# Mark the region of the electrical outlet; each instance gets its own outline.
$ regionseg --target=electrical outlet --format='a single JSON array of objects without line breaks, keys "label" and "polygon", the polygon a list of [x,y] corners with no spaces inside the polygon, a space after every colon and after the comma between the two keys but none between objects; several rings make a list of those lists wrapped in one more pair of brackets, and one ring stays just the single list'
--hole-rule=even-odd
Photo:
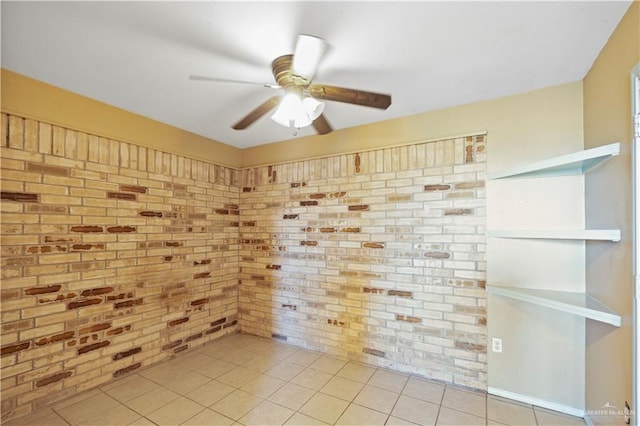
[{"label": "electrical outlet", "polygon": [[502,353],[502,347],[503,349],[502,343],[502,339],[500,338],[492,338],[492,351],[498,353]]}]

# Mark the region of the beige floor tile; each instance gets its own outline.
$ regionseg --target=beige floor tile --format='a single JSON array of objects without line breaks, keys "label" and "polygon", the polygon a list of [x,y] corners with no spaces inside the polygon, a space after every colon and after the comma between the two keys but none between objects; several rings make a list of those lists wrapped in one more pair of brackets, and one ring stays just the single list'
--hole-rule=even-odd
[{"label": "beige floor tile", "polygon": [[323,355],[308,367],[333,375],[337,373],[347,362],[347,360],[342,359],[326,355]]},{"label": "beige floor tile", "polygon": [[268,356],[262,356],[259,358],[250,360],[242,366],[251,370],[256,371],[260,373],[263,373],[279,364],[281,361],[280,359]]},{"label": "beige floor tile", "polygon": [[[51,426],[68,426],[69,424],[61,417],[55,413],[52,412],[48,414],[32,421],[28,423],[24,423],[25,425],[34,426],[44,426],[42,425]],[[8,423],[7,422],[7,426],[12,426],[15,424],[12,422]]]},{"label": "beige floor tile", "polygon": [[235,420],[239,419],[262,402],[262,398],[237,389],[211,406],[210,408],[217,412]]},{"label": "beige floor tile", "polygon": [[437,417],[439,406],[435,404],[403,395],[401,395],[398,400],[391,414],[396,417],[422,425],[434,425]]},{"label": "beige floor tile", "polygon": [[156,426],[155,424],[146,418],[144,417],[140,417],[140,418],[132,423],[131,423],[127,426]]},{"label": "beige floor tile", "polygon": [[331,374],[309,368],[307,368],[290,381],[292,383],[297,384],[304,387],[315,390],[319,390],[321,388],[332,378]]},{"label": "beige floor tile", "polygon": [[161,386],[154,382],[141,376],[136,375],[133,379],[122,383],[116,387],[112,387],[104,391],[111,397],[121,402],[125,402],[144,394],[159,389]]},{"label": "beige floor tile", "polygon": [[355,403],[365,407],[389,414],[392,410],[396,402],[400,395],[396,393],[380,388],[368,385],[365,385],[354,400]]},{"label": "beige floor tile", "polygon": [[445,407],[441,407],[437,420],[437,425],[458,426],[462,425],[469,426],[486,426],[486,418],[475,416],[466,412],[458,411]]},{"label": "beige floor tile", "polygon": [[226,352],[230,350],[236,349],[239,347],[234,347],[231,342],[222,342],[221,340],[218,340],[207,343],[195,351],[204,355],[216,358],[216,359],[223,355]]},{"label": "beige floor tile", "polygon": [[362,383],[366,383],[371,377],[377,369],[376,367],[368,366],[363,364],[352,362],[348,362],[336,375],[350,380],[357,381]]},{"label": "beige floor tile", "polygon": [[320,392],[346,400],[350,402],[353,400],[365,384],[358,382],[335,376],[327,384],[321,388]]},{"label": "beige floor tile", "polygon": [[248,351],[253,352],[260,354],[265,354],[277,347],[277,343],[269,340],[264,339],[260,339],[253,342],[245,346],[244,349]]},{"label": "beige floor tile", "polygon": [[81,401],[103,394],[103,392],[99,389],[93,389],[85,392],[82,392],[71,397],[55,403],[52,407],[55,411],[59,411],[61,409],[75,404]]},{"label": "beige floor tile", "polygon": [[534,407],[534,411],[538,425],[541,426],[578,426],[585,425],[585,421],[581,418],[560,413],[538,407]]},{"label": "beige floor tile", "polygon": [[181,424],[184,426],[229,426],[234,423],[234,420],[224,416],[210,409],[206,409]]},{"label": "beige floor tile", "polygon": [[300,413],[296,413],[284,424],[292,426],[323,426],[327,424],[319,420],[305,415]]},{"label": "beige floor tile", "polygon": [[367,383],[367,384],[378,387],[398,393],[402,391],[405,385],[408,380],[408,376],[403,374],[398,373],[394,373],[388,370],[378,369]]},{"label": "beige floor tile", "polygon": [[211,378],[195,372],[194,371],[190,371],[179,377],[174,378],[173,382],[163,383],[164,386],[177,393],[182,395],[186,394],[203,385],[211,381]]},{"label": "beige floor tile", "polygon": [[278,378],[282,380],[288,381],[292,379],[305,369],[305,367],[300,365],[284,361],[283,361],[278,364],[265,372],[265,374]]},{"label": "beige floor tile", "polygon": [[153,412],[165,405],[178,398],[178,394],[163,388],[158,389],[144,394],[126,402],[125,405],[144,416]]},{"label": "beige floor tile", "polygon": [[98,425],[103,426],[118,426],[131,424],[142,417],[137,413],[122,404],[115,407],[102,412],[97,413],[80,423],[78,424],[81,426],[94,426]]},{"label": "beige floor tile", "polygon": [[287,383],[268,398],[271,401],[291,409],[294,410],[299,410],[315,393],[315,391],[292,383]]},{"label": "beige floor tile", "polygon": [[263,398],[267,398],[268,397],[282,387],[286,382],[280,379],[262,374],[246,384],[241,387],[240,389]]},{"label": "beige floor tile", "polygon": [[90,418],[96,414],[112,409],[120,405],[118,401],[99,391],[98,393],[93,396],[82,400],[72,405],[59,409],[54,410],[68,422],[73,425],[76,425]]},{"label": "beige floor tile", "polygon": [[245,384],[249,382],[261,374],[243,367],[237,367],[232,370],[216,378],[216,380],[230,385],[239,388]]},{"label": "beige floor tile", "polygon": [[139,375],[143,376],[155,382],[169,381],[173,378],[177,377],[189,371],[189,370],[179,366],[174,365],[168,362],[163,362],[148,369],[140,371]]},{"label": "beige floor tile", "polygon": [[[36,411],[24,416],[11,420],[3,422],[2,423],[3,426],[22,426],[26,425],[31,424],[35,425],[37,420],[53,415],[59,417],[52,409],[47,407]],[[65,425],[69,424],[63,421]],[[55,421],[55,418],[51,418]]]},{"label": "beige floor tile", "polygon": [[[407,420],[392,416],[391,415],[387,421],[386,426],[414,426],[418,424],[411,422]],[[458,426],[462,426],[464,425],[460,425]]]},{"label": "beige floor tile", "polygon": [[447,385],[443,398],[442,405],[459,411],[463,411],[481,417],[486,417],[486,407],[487,403],[485,394],[461,390]]},{"label": "beige floor tile", "polygon": [[345,411],[336,423],[336,425],[347,426],[368,426],[385,425],[388,415],[371,409],[354,404],[351,404]]},{"label": "beige floor tile", "polygon": [[488,419],[493,420],[497,422],[515,426],[535,425],[537,424],[532,406],[531,408],[517,404],[505,402],[504,400],[499,400],[492,397],[488,399],[487,408],[488,413],[487,414]]},{"label": "beige floor tile", "polygon": [[235,389],[233,386],[213,380],[197,388],[185,395],[188,398],[204,406],[210,406],[234,391]]},{"label": "beige floor tile", "polygon": [[237,365],[220,360],[214,359],[211,363],[200,367],[193,371],[198,373],[214,379],[224,374],[229,372],[237,367]]},{"label": "beige floor tile", "polygon": [[297,349],[286,345],[278,345],[271,350],[265,353],[264,356],[268,356],[277,359],[284,360],[297,351]]},{"label": "beige floor tile", "polygon": [[160,426],[167,425],[177,425],[189,419],[205,409],[203,406],[185,397],[179,397],[146,416],[150,420]]},{"label": "beige floor tile", "polygon": [[445,389],[445,385],[426,380],[422,380],[414,377],[410,377],[405,386],[402,392],[402,394],[410,396],[419,399],[439,404],[441,403]]},{"label": "beige floor tile", "polygon": [[239,420],[239,423],[248,426],[278,426],[283,424],[295,413],[294,411],[269,401],[264,401],[253,409]]},{"label": "beige floor tile", "polygon": [[347,401],[334,397],[320,393],[317,393],[306,403],[302,407],[299,411],[304,414],[330,424],[334,424],[342,414],[349,404]]},{"label": "beige floor tile", "polygon": [[[347,424],[352,426],[384,424],[391,426],[427,424],[470,426],[484,424],[490,426],[519,425],[560,426],[584,426],[582,419],[498,397],[487,398],[485,394],[336,357],[290,346],[268,339],[249,335],[233,334],[172,359],[92,390],[81,393],[23,418],[8,422],[7,426],[125,425],[152,426],[156,424],[213,425],[233,426],[282,424],[301,425]],[[484,420],[487,404],[489,420]]]},{"label": "beige floor tile", "polygon": [[287,357],[285,360],[292,363],[302,365],[306,367],[310,365],[316,361],[321,357],[321,354],[301,349],[300,349]]},{"label": "beige floor tile", "polygon": [[205,354],[194,351],[182,356],[178,356],[169,362],[177,367],[186,369],[191,370],[196,370],[201,367],[205,366],[211,363],[216,361],[216,359],[212,357]]},{"label": "beige floor tile", "polygon": [[140,377],[138,374],[134,374],[126,376],[125,376],[109,382],[101,386],[100,389],[104,392],[113,388],[121,386],[127,382],[135,380]]},{"label": "beige floor tile", "polygon": [[224,361],[232,363],[238,365],[242,365],[251,360],[259,358],[260,356],[259,354],[242,349],[235,349],[222,353],[218,358]]}]

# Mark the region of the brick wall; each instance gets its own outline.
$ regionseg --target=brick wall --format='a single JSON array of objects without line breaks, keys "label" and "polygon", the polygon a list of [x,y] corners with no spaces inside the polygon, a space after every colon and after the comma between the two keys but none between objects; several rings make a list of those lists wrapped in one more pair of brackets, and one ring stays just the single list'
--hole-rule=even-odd
[{"label": "brick wall", "polygon": [[2,281],[1,304],[2,336],[2,419],[24,415],[31,410],[151,364],[237,329],[239,190],[239,172],[224,167],[30,120],[1,114]]},{"label": "brick wall", "polygon": [[485,389],[486,382],[485,210],[485,137],[482,135],[243,170],[241,199],[239,324],[243,331],[284,340],[293,344],[476,388]]},{"label": "brick wall", "polygon": [[1,223],[2,417],[9,419],[147,366],[236,330],[277,338],[293,344],[477,388],[486,387],[484,190],[485,136],[468,137],[238,171],[229,168],[2,113],[0,126],[1,182]]}]

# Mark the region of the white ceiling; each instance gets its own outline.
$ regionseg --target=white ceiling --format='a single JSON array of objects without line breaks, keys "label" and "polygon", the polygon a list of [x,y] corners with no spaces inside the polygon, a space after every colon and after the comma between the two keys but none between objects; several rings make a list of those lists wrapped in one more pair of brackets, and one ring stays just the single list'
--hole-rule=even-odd
[{"label": "white ceiling", "polygon": [[[303,33],[323,37],[330,45],[313,82],[392,94],[392,106],[385,111],[327,101],[325,115],[335,130],[527,91],[582,79],[627,9],[631,1],[577,2],[299,2],[22,2],[2,1],[2,67],[22,74],[236,147],[248,147],[293,138],[290,130],[271,121],[268,114],[245,130],[237,131],[229,127],[273,94],[275,90],[251,85],[189,81],[187,76],[195,74],[258,82],[273,83],[270,65],[274,57],[293,52],[297,35]],[[298,136],[314,134],[312,127],[300,130]]]}]

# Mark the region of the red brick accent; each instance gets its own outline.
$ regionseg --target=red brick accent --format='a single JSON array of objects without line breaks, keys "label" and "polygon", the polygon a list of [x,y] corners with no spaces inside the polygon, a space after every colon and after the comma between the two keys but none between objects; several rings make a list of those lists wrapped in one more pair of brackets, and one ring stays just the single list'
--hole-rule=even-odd
[{"label": "red brick accent", "polygon": [[81,335],[89,333],[92,333],[110,328],[112,324],[111,325],[111,321],[106,323],[101,323],[92,325],[88,327],[80,328],[79,333]]},{"label": "red brick accent", "polygon": [[140,305],[141,305],[143,301],[142,297],[138,299],[131,300],[120,302],[114,303],[114,309],[118,309]]},{"label": "red brick accent", "polygon": [[45,378],[36,381],[35,385],[36,387],[40,387],[59,381],[71,376],[73,372],[69,371],[65,371],[67,372],[61,372]]},{"label": "red brick accent", "polygon": [[385,248],[385,244],[381,242],[366,242],[361,244],[363,248],[382,249]]},{"label": "red brick accent", "polygon": [[143,211],[139,212],[139,215],[143,217],[161,217],[163,216],[162,212],[156,211]]},{"label": "red brick accent", "polygon": [[111,342],[107,340],[108,341],[103,341],[95,343],[85,346],[82,347],[77,350],[78,355],[82,354],[102,348],[108,346]]},{"label": "red brick accent", "polygon": [[179,319],[168,321],[167,325],[170,327],[176,326],[178,325],[189,321],[189,317],[184,317]]},{"label": "red brick accent", "polygon": [[95,298],[91,299],[87,299],[76,301],[70,302],[67,306],[68,309],[74,309],[86,306],[88,306],[102,303],[102,299],[100,298]]},{"label": "red brick accent", "polygon": [[28,349],[30,346],[30,342],[24,342],[16,344],[15,344],[2,347],[0,350],[0,356],[4,356],[5,355],[14,353],[23,350]]},{"label": "red brick accent", "polygon": [[130,185],[121,184],[119,188],[120,191],[124,192],[143,193],[147,193],[148,188],[140,186]]},{"label": "red brick accent", "polygon": [[369,211],[369,206],[367,205],[351,205],[347,207],[349,211]]},{"label": "red brick accent", "polygon": [[94,233],[101,232],[103,232],[103,227],[99,226],[85,225],[81,226],[72,226],[71,228],[71,232]]},{"label": "red brick accent", "polygon": [[134,348],[130,349],[129,350],[117,353],[113,355],[113,360],[115,361],[123,358],[128,357],[141,352],[143,348],[139,347]]},{"label": "red brick accent", "polygon": [[384,358],[386,356],[385,352],[375,349],[365,347],[362,351],[363,351],[363,353],[375,356]]},{"label": "red brick accent", "polygon": [[116,378],[126,374],[137,369],[141,367],[141,361],[136,363],[129,366],[118,370],[113,373],[113,377]]},{"label": "red brick accent", "polygon": [[58,285],[52,285],[41,287],[37,287],[26,289],[25,290],[25,294],[28,295],[34,295],[52,293],[59,291],[61,289],[61,285],[57,284]]},{"label": "red brick accent", "polygon": [[133,201],[137,200],[137,198],[136,194],[121,192],[108,192],[107,194],[107,198],[109,199],[113,199],[124,200]]},{"label": "red brick accent", "polygon": [[433,184],[429,185],[425,185],[424,188],[425,191],[442,191],[451,189],[451,185],[447,184]]},{"label": "red brick accent", "polygon": [[27,193],[7,192],[2,191],[0,194],[0,199],[9,201],[24,202],[36,203],[40,201],[38,194],[31,193]]},{"label": "red brick accent", "polygon": [[388,290],[388,293],[386,293],[390,296],[396,296],[400,297],[411,298],[413,297],[413,293],[408,291],[394,290]]},{"label": "red brick accent", "polygon": [[110,293],[114,291],[114,287],[100,287],[102,288],[98,288],[90,289],[82,291],[81,296],[92,296],[101,295],[106,293]]},{"label": "red brick accent", "polygon": [[108,227],[107,230],[110,233],[125,233],[134,232],[136,231],[136,227],[128,226],[111,226],[113,227]]},{"label": "red brick accent", "polygon": [[47,344],[52,343],[63,340],[66,340],[74,337],[75,333],[73,331],[70,331],[62,333],[55,335],[54,335],[48,338],[42,338],[35,342],[36,347],[37,346],[41,346]]}]

